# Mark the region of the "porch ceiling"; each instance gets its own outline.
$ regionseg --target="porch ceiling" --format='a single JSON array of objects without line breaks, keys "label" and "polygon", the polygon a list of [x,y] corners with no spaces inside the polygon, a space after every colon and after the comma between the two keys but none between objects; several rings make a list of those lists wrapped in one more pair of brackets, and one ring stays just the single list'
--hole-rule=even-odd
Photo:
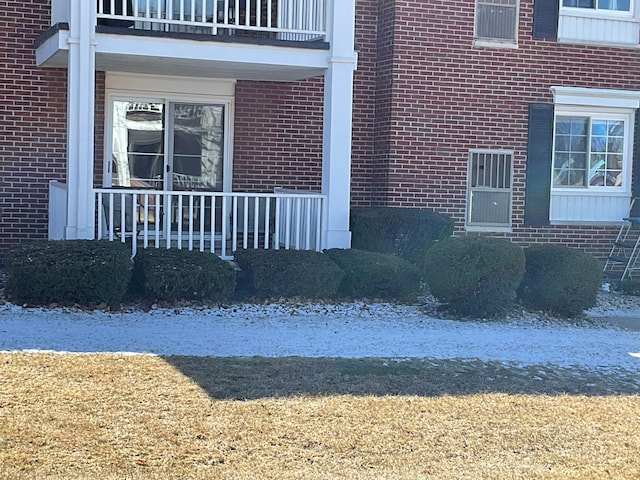
[{"label": "porch ceiling", "polygon": [[[182,38],[96,33],[96,70],[165,75],[225,78],[268,81],[295,81],[322,75],[327,67],[330,53],[325,48],[303,48],[292,46],[264,45],[227,41],[205,41]],[[44,67],[67,68],[68,62],[69,34],[68,30],[58,30],[36,46],[36,63]]]}]

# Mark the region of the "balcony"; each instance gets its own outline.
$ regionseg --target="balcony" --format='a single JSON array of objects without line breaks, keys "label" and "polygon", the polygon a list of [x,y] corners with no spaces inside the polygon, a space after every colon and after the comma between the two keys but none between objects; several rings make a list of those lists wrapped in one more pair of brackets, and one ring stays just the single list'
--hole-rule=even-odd
[{"label": "balcony", "polygon": [[98,0],[97,16],[99,25],[132,28],[138,30],[229,36],[236,35],[244,37],[298,41],[324,40],[326,34],[325,27],[325,6],[323,1],[317,0],[298,1],[294,0],[154,0]]},{"label": "balcony", "polygon": [[[97,0],[97,9],[90,8],[85,14],[93,27],[91,33],[95,47],[96,70],[152,74],[228,78],[250,80],[292,81],[322,75],[329,59],[329,35],[327,27],[329,0]],[[65,68],[68,63],[69,44],[75,41],[71,26],[73,18],[81,17],[80,9],[88,7],[77,0],[52,0],[51,28],[42,34],[36,42],[36,63],[43,67]]]},{"label": "balcony", "polygon": [[[67,161],[66,184],[52,184],[50,191],[50,238],[104,238],[131,243],[134,255],[138,247],[201,249],[229,258],[237,248],[295,248],[300,249],[345,248],[350,245],[349,210],[353,75],[357,62],[355,47],[355,0],[333,0],[96,0],[52,0],[51,27],[36,40],[36,62],[41,67],[67,68]],[[239,81],[294,81],[322,76],[324,88],[321,193],[311,192],[266,192],[261,185],[249,187],[262,193],[239,193],[234,185],[234,142],[242,131],[235,128],[242,121],[234,109]],[[86,160],[102,156],[104,171],[94,171],[97,163]],[[300,94],[299,107],[306,110],[309,100]],[[292,144],[287,154],[294,158],[298,147]],[[104,124],[102,143],[95,139]],[[104,108],[95,99],[105,97]],[[298,179],[281,183],[295,186]],[[262,122],[270,122],[269,109]],[[104,149],[96,153],[96,143]],[[132,182],[135,177],[145,183]],[[104,189],[90,187],[102,184]]]}]

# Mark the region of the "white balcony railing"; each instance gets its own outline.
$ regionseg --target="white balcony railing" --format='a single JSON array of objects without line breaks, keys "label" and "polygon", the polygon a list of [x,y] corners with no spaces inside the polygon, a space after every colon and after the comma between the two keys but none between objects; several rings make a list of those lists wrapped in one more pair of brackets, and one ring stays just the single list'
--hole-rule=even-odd
[{"label": "white balcony railing", "polygon": [[96,189],[97,221],[97,238],[131,243],[133,256],[139,247],[148,248],[173,248],[206,251],[217,254],[223,258],[232,258],[236,249],[286,249],[321,250],[322,214],[326,198],[320,194],[303,192],[289,193],[238,193],[113,189]]},{"label": "white balcony railing", "polygon": [[240,31],[270,34],[276,39],[302,41],[326,38],[326,0],[97,0],[97,18],[104,24],[112,24],[147,30],[220,35],[232,35]]}]

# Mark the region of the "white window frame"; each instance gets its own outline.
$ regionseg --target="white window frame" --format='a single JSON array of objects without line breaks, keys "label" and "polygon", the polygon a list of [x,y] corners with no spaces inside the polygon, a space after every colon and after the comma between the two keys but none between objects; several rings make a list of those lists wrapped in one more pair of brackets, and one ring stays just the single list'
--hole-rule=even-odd
[{"label": "white window frame", "polygon": [[[560,0],[560,9],[561,13],[578,13],[582,15],[593,15],[599,17],[607,16],[622,17],[632,17],[634,14],[636,0],[630,0],[629,10],[616,10],[593,7],[595,8],[564,6],[564,0]],[[598,1],[596,0],[596,6]]]},{"label": "white window frame", "polygon": [[598,89],[590,88],[552,86],[551,90],[554,97],[554,114],[552,156],[555,155],[556,118],[560,116],[575,116],[599,118],[625,119],[622,186],[586,186],[582,187],[553,185],[554,158],[551,163],[550,211],[549,215],[550,223],[555,225],[594,224],[618,224],[627,213],[632,194],[633,142],[635,118],[635,112],[640,106],[640,91]]},{"label": "white window frame", "polygon": [[513,38],[506,39],[502,38],[484,37],[478,36],[478,26],[479,4],[495,4],[500,7],[500,0],[475,0],[474,15],[474,46],[484,46],[510,48],[517,48],[518,44],[519,17],[520,9],[520,0],[513,0],[515,4],[515,15],[514,34]]},{"label": "white window frame", "polygon": [[640,41],[640,19],[638,15],[640,0],[630,0],[630,11],[621,11],[604,9],[563,6],[561,1],[559,12],[557,36],[558,42],[592,45],[603,45],[630,48],[637,48]]},{"label": "white window frame", "polygon": [[[513,182],[514,160],[514,151],[503,149],[470,149],[468,157],[467,176],[467,196],[465,220],[465,229],[469,231],[510,232],[512,228],[513,210]],[[473,177],[478,174],[473,171],[473,161],[474,155],[487,155],[510,156],[510,166],[508,174],[508,187],[501,187],[473,186]],[[508,191],[509,197],[509,209],[508,222],[502,223],[472,222],[471,219],[473,208],[473,194],[476,192],[493,192],[508,193],[504,191]],[[502,173],[504,179],[506,174]]]},{"label": "white window frame", "polygon": [[[208,79],[189,78],[126,74],[107,73],[105,83],[106,90],[105,103],[103,178],[103,185],[106,189],[112,186],[111,162],[113,143],[112,133],[114,101],[120,100],[131,101],[141,101],[153,103],[163,103],[168,113],[170,103],[222,104],[225,108],[224,131],[223,193],[232,191],[233,163],[233,138],[235,81]],[[168,151],[169,135],[165,135],[165,156]]]},{"label": "white window frame", "polygon": [[[631,175],[633,156],[633,132],[634,112],[622,109],[598,107],[583,107],[562,105],[557,107],[554,112],[554,141],[552,165],[552,191],[572,192],[578,190],[583,194],[587,191],[591,194],[627,193],[631,193]],[[589,127],[594,120],[611,120],[624,122],[624,137],[622,173],[622,184],[618,186],[607,186],[591,185],[587,178],[586,185],[555,185],[553,181],[555,177],[556,155],[555,145],[557,120],[560,117],[576,117],[589,119]],[[587,145],[585,168],[590,169],[590,146]],[[591,133],[589,130],[587,142],[590,145]]]}]

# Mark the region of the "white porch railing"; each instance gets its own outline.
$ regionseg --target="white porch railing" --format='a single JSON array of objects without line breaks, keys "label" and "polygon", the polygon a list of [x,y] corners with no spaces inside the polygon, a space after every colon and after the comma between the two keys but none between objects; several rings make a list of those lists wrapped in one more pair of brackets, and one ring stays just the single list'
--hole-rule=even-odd
[{"label": "white porch railing", "polygon": [[48,240],[60,240],[64,239],[65,231],[67,208],[67,186],[65,183],[54,180],[49,182],[49,207],[48,230]]},{"label": "white porch railing", "polygon": [[139,29],[160,31],[231,35],[240,30],[258,32],[273,33],[276,39],[303,41],[326,38],[326,0],[97,0],[97,18],[109,21],[129,22],[129,26]]},{"label": "white porch railing", "polygon": [[143,190],[123,189],[95,189],[98,217],[96,237],[113,241],[131,242],[133,256],[139,247],[148,248],[173,248],[206,251],[217,254],[223,258],[231,258],[237,249],[283,249],[321,250],[322,213],[325,203],[325,196],[313,193],[239,193]]}]

